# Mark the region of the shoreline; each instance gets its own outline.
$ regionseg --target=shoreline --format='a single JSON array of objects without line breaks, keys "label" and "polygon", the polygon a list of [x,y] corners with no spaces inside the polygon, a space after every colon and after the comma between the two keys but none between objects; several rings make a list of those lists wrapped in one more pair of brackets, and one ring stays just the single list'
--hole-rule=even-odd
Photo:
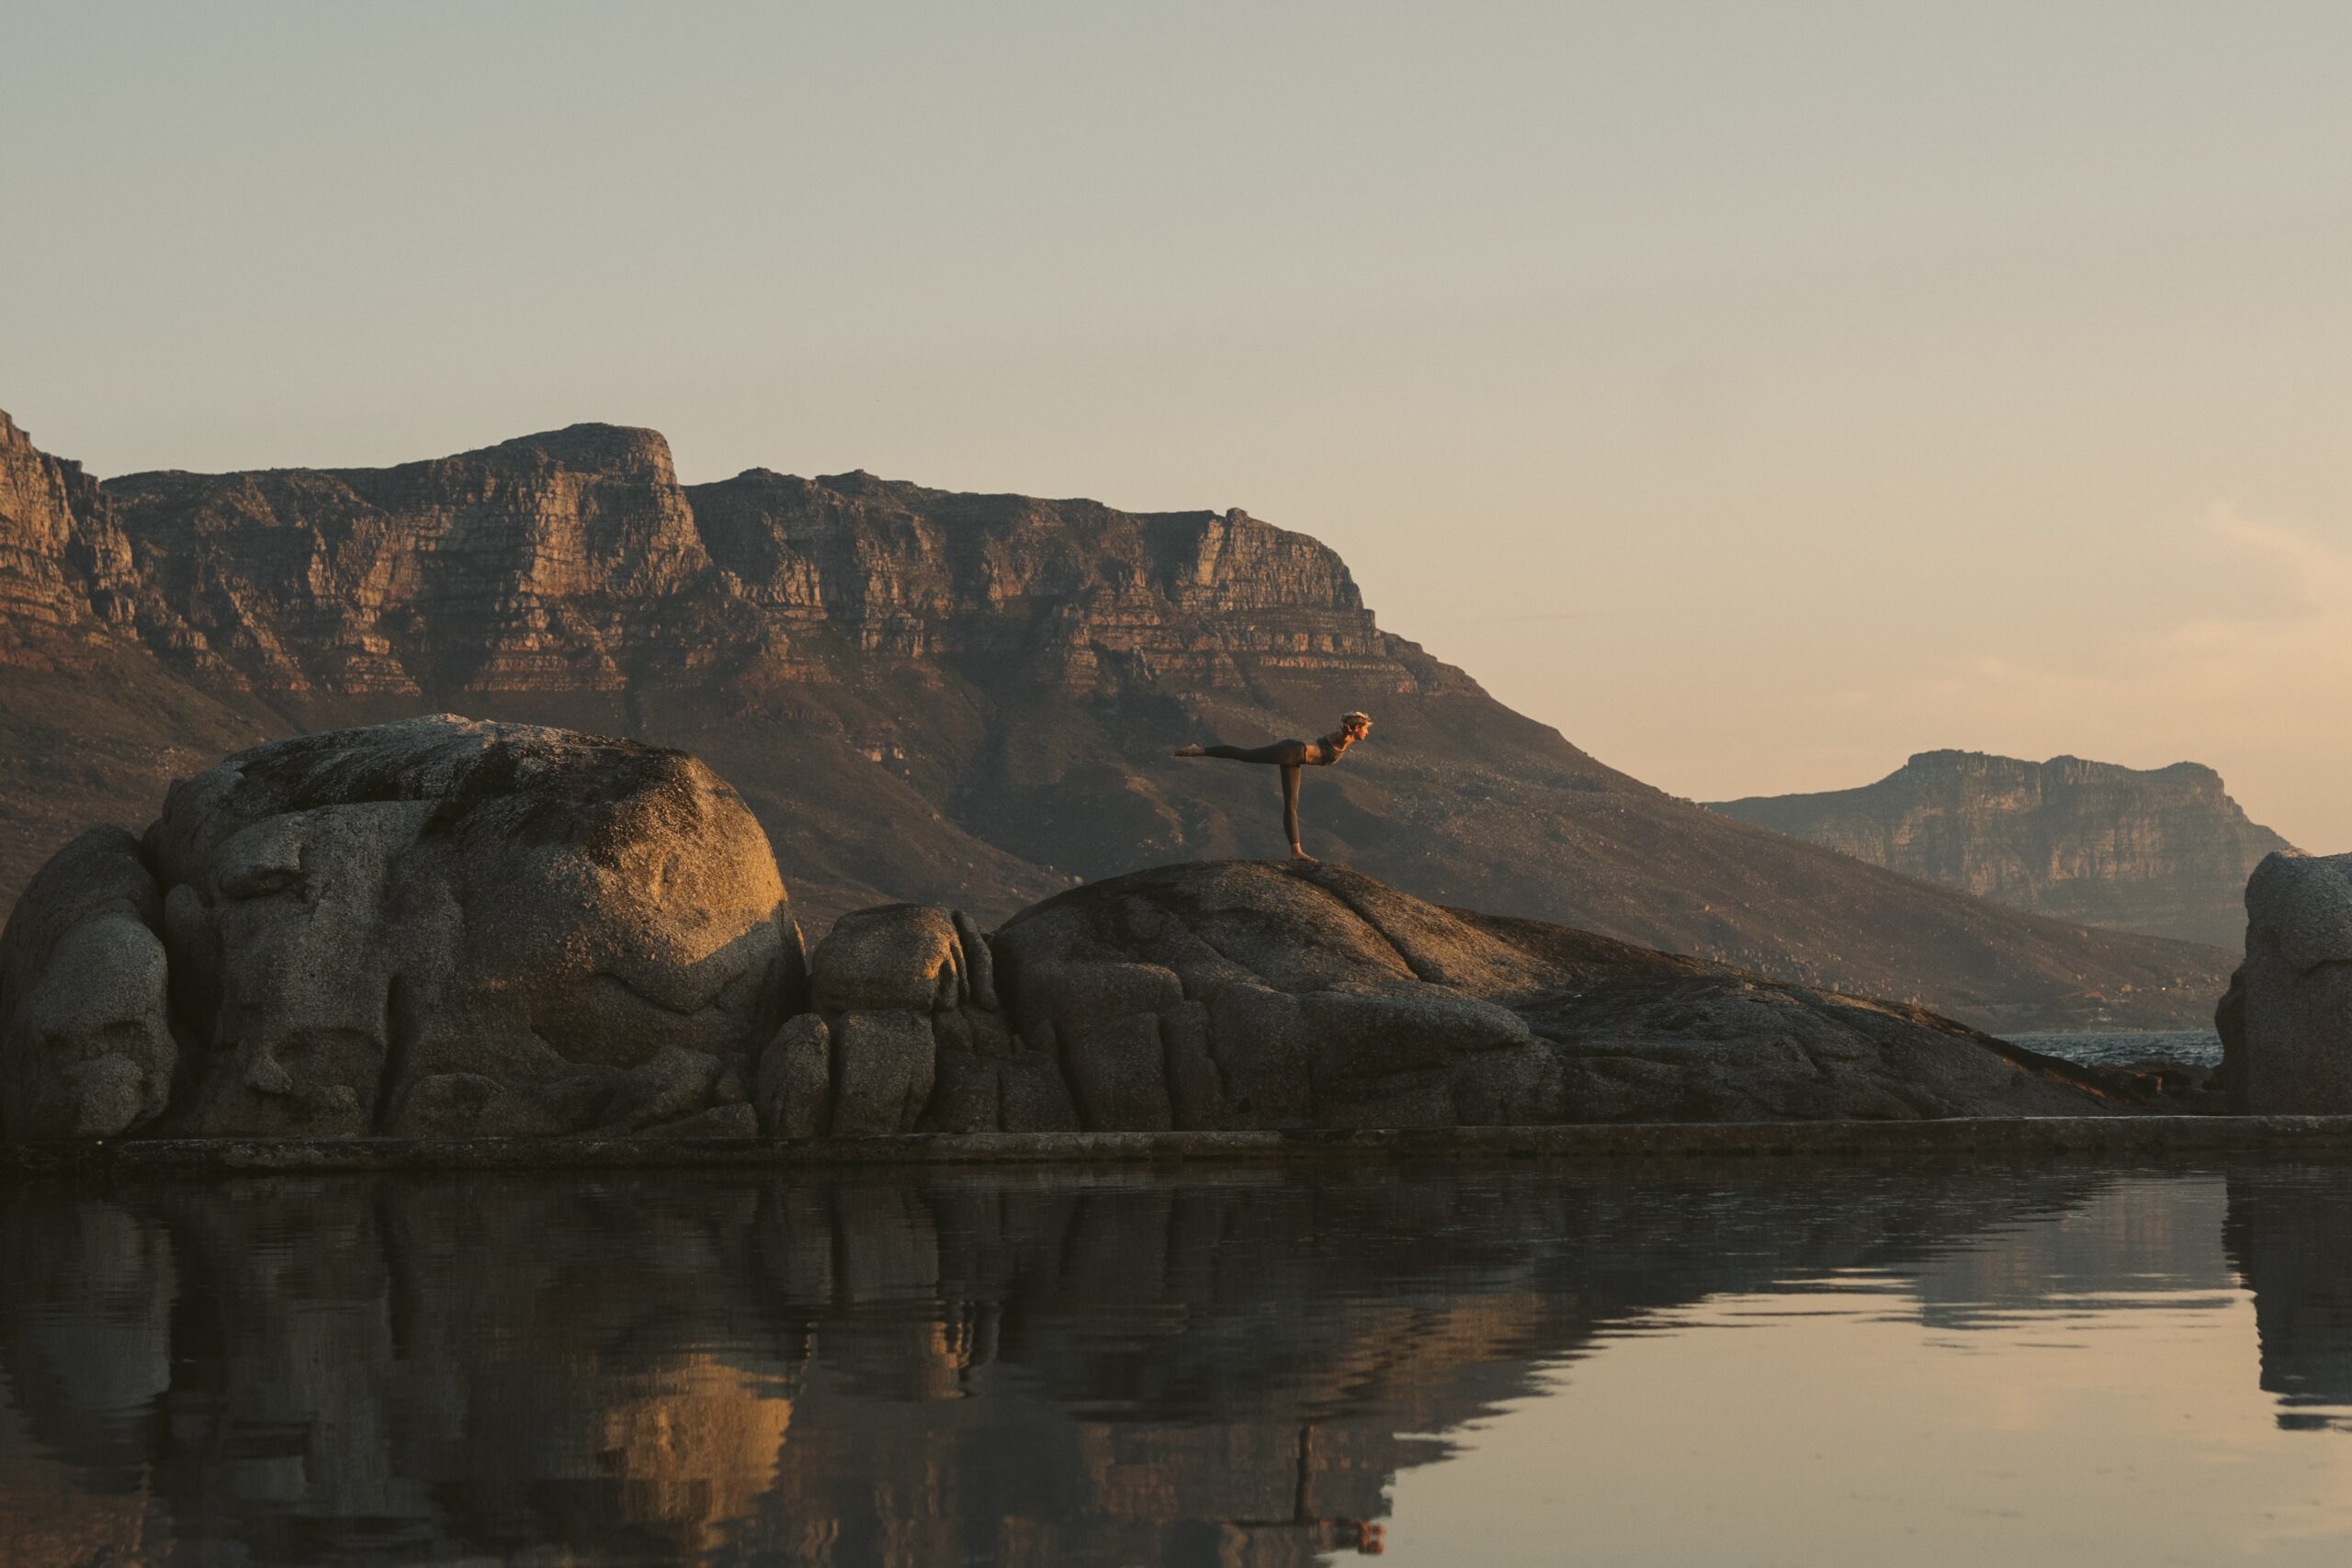
[{"label": "shoreline", "polygon": [[1027,1134],[914,1134],[811,1139],[514,1138],[457,1140],[354,1139],[315,1140],[168,1139],[0,1145],[0,1181],[64,1174],[165,1173],[207,1174],[420,1171],[1143,1163],[1265,1164],[1300,1161],[1507,1158],[1601,1160],[1663,1157],[2015,1154],[2155,1156],[2222,1152],[2352,1153],[2352,1116],[2125,1116],[1708,1123],[1653,1123],[1325,1131]]}]

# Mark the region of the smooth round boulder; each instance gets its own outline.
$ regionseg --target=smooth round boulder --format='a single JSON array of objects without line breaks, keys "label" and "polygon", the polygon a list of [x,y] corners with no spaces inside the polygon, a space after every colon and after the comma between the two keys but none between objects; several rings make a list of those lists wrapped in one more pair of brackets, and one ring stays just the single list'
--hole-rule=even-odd
[{"label": "smooth round boulder", "polygon": [[1554,1055],[1503,1002],[1532,996],[1558,982],[1557,968],[1449,912],[1344,868],[1227,862],[1163,866],[1071,890],[1020,913],[992,938],[999,984],[1024,1039],[1051,1041],[1086,1126],[1095,1129],[1430,1126],[1554,1120],[1559,1111]]},{"label": "smooth round boulder", "polygon": [[167,1120],[173,1132],[199,1135],[557,1134],[694,1115],[741,1098],[755,1050],[806,996],[801,941],[766,837],[736,792],[689,754],[628,740],[444,716],[299,738],[252,750],[173,788],[149,839],[150,857],[166,886],[164,925],[175,1005],[199,1055],[199,1081]]}]

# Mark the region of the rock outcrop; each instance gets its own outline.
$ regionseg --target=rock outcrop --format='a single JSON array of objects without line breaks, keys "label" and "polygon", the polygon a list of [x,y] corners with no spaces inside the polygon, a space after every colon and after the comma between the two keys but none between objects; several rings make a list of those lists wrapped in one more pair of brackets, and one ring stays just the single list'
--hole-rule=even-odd
[{"label": "rock outcrop", "polygon": [[1920,1010],[1769,981],[1565,928],[1439,908],[1340,867],[1231,863],[1157,868],[1072,891],[1022,913],[996,935],[1003,982],[1024,1029],[1059,1041],[1090,1125],[1259,1125],[1367,1126],[2092,1113],[2117,1108],[2111,1086]]},{"label": "rock outcrop", "polygon": [[1550,977],[1542,964],[1442,911],[1349,871],[1220,862],[1144,871],[1065,894],[1020,914],[996,936],[1002,982],[1025,1037],[1057,1048],[1088,1127],[1127,1130],[1306,1126],[1432,1126],[1575,1120],[1563,1100],[1556,1056],[1502,1000],[1536,995]]},{"label": "rock outcrop", "polygon": [[760,1102],[771,1130],[783,1136],[912,1132],[1063,1132],[1080,1127],[1055,1060],[1016,1039],[1000,1011],[990,950],[981,931],[959,911],[894,904],[843,916],[812,956],[812,995],[817,1012],[789,1019],[762,1058]]},{"label": "rock outcrop", "polygon": [[990,937],[961,911],[899,903],[844,915],[808,960],[761,829],[730,789],[691,756],[627,741],[442,716],[273,742],[175,784],[143,842],[117,829],[87,833],[41,873],[0,941],[0,1111],[10,1136],[448,1137],[612,1133],[696,1137],[1498,1125],[1599,1121],[2091,1113],[2125,1107],[2112,1085],[1921,1011],[1765,980],[1565,928],[1443,909],[1340,867],[1227,861],[1159,867],[1069,891],[1023,912]]},{"label": "rock outcrop", "polygon": [[1917,753],[1887,778],[1860,789],[1735,800],[1711,807],[1746,822],[1795,836],[1896,872],[1960,889],[2000,904],[2074,921],[2234,948],[2244,933],[2240,893],[2251,870],[2267,854],[2292,849],[2281,836],[2248,819],[2212,769],[2191,761],[2144,771],[2062,755],[2041,763],[1956,750]]},{"label": "rock outcrop", "polygon": [[2274,853],[2262,862],[2245,886],[2245,961],[2216,1014],[2224,1032],[2225,1067],[2242,1098],[2242,1109],[2256,1113],[2352,1114],[2352,855],[2318,857]]},{"label": "rock outcrop", "polygon": [[78,464],[41,453],[5,412],[0,412],[0,663],[40,670],[80,661],[116,630],[128,630],[137,606],[130,547],[104,491]]},{"label": "rock outcrop", "polygon": [[74,840],[35,877],[0,936],[0,1135],[16,1141],[116,1136],[155,1119],[168,1103],[180,1055],[169,1016],[167,958],[159,935],[164,899],[132,835],[119,828],[97,828]]},{"label": "rock outcrop", "polygon": [[1489,698],[1470,677],[1378,626],[1337,553],[1234,510],[1134,514],[1084,501],[956,494],[854,473],[803,479],[756,469],[716,484],[681,485],[654,432],[584,424],[390,469],[139,474],[96,483],[6,428],[0,438],[0,900],[85,822],[141,816],[166,780],[261,739],[443,710],[635,738],[701,755],[736,784],[792,869],[796,908],[819,922],[893,897],[964,909],[990,926],[1061,888],[1147,863],[1281,851],[1273,780],[1261,770],[1168,761],[1178,740],[1316,735],[1353,707],[1381,721],[1374,741],[1306,784],[1309,845],[1425,898],[1564,921],[1799,983],[1903,998],[1994,1027],[2056,1027],[2098,1017],[2157,1028],[2193,1020],[2229,966],[2217,952],[2036,920],[1732,821],[1637,784]]},{"label": "rock outcrop", "polygon": [[801,994],[801,943],[764,835],[732,790],[690,756],[638,744],[443,716],[301,738],[254,750],[175,786],[149,838],[175,1012],[190,1036],[195,1080],[164,1125],[187,1135],[551,1134],[603,1127],[636,1131],[712,1113],[693,1131],[752,1134],[752,1053]]}]

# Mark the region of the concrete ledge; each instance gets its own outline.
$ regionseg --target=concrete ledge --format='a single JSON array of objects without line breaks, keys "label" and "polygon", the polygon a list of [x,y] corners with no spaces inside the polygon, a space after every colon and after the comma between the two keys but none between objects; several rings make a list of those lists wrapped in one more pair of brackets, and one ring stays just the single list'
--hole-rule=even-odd
[{"label": "concrete ledge", "polygon": [[713,1167],[786,1168],[899,1165],[1551,1157],[1582,1159],[1697,1156],[1918,1156],[1936,1154],[2059,1154],[2155,1158],[2221,1152],[2352,1153],[2352,1116],[2119,1116],[1801,1122],[1674,1123],[1356,1131],[885,1135],[800,1140],[758,1139],[695,1141],[637,1137],[450,1140],[125,1140],[102,1143],[0,1145],[0,1179],[74,1172],[304,1172]]}]

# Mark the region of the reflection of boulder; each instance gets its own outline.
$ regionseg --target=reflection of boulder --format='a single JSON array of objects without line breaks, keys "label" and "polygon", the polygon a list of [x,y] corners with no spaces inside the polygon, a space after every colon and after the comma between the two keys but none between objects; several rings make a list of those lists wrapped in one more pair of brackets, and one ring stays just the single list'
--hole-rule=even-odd
[{"label": "reflection of boulder", "polygon": [[379,1178],[0,1192],[0,1371],[35,1440],[92,1488],[141,1484],[154,1500],[150,1545],[175,1537],[190,1559],[293,1563],[371,1554],[409,1561],[574,1549],[649,1560],[896,1562],[1177,1561],[1221,1542],[1222,1562],[1303,1565],[1379,1519],[1395,1472],[1443,1453],[1442,1434],[1531,1391],[1534,1372],[1646,1312],[1849,1267],[1899,1267],[2097,1188],[2097,1176],[1680,1168],[1643,1178],[1553,1168],[1535,1172],[1250,1171],[1171,1181],[1137,1173],[950,1171],[480,1180]]},{"label": "reflection of boulder", "polygon": [[2281,1427],[2352,1428],[2352,1168],[2335,1166],[2285,1168],[2254,1166],[2231,1170],[2228,1177],[2229,1205],[2223,1237],[2228,1254],[2253,1297],[2260,1350],[2261,1388],[2278,1397]]},{"label": "reflection of boulder", "polygon": [[777,1455],[790,1424],[791,1402],[756,1385],[752,1376],[707,1356],[691,1356],[652,1379],[642,1394],[621,1397],[605,1409],[588,1478],[614,1477],[632,1498],[626,1511],[636,1520],[678,1521],[692,1531],[691,1550],[707,1551],[719,1545],[720,1526],[747,1517],[775,1481]]},{"label": "reflection of boulder", "polygon": [[665,1052],[708,1066],[697,1083],[661,1103],[667,1118],[745,1101],[751,1053],[798,984],[799,943],[764,835],[732,790],[684,753],[548,730],[440,717],[275,742],[175,785],[149,840],[162,882],[175,1004],[197,1043],[201,1077],[166,1123],[181,1134],[266,1134],[560,1133],[600,1125],[616,1095],[624,1125],[643,1126],[652,1089],[625,1078]]},{"label": "reflection of boulder", "polygon": [[[276,1562],[389,1551],[423,1556],[435,1542],[561,1541],[662,1560],[702,1552],[769,1487],[805,1335],[708,1353],[724,1323],[743,1319],[757,1193],[699,1192],[681,1204],[655,1187],[612,1183],[483,1190],[462,1182],[177,1190],[143,1202],[0,1207],[8,1277],[0,1285],[0,1358],[43,1443],[108,1475],[146,1476],[168,1506]],[[151,1366],[153,1383],[123,1388],[123,1376]]]},{"label": "reflection of boulder", "polygon": [[2274,853],[2262,860],[2246,885],[2246,958],[2232,988],[2242,987],[2244,1109],[2256,1113],[2352,1114],[2352,855],[2316,857]]}]

